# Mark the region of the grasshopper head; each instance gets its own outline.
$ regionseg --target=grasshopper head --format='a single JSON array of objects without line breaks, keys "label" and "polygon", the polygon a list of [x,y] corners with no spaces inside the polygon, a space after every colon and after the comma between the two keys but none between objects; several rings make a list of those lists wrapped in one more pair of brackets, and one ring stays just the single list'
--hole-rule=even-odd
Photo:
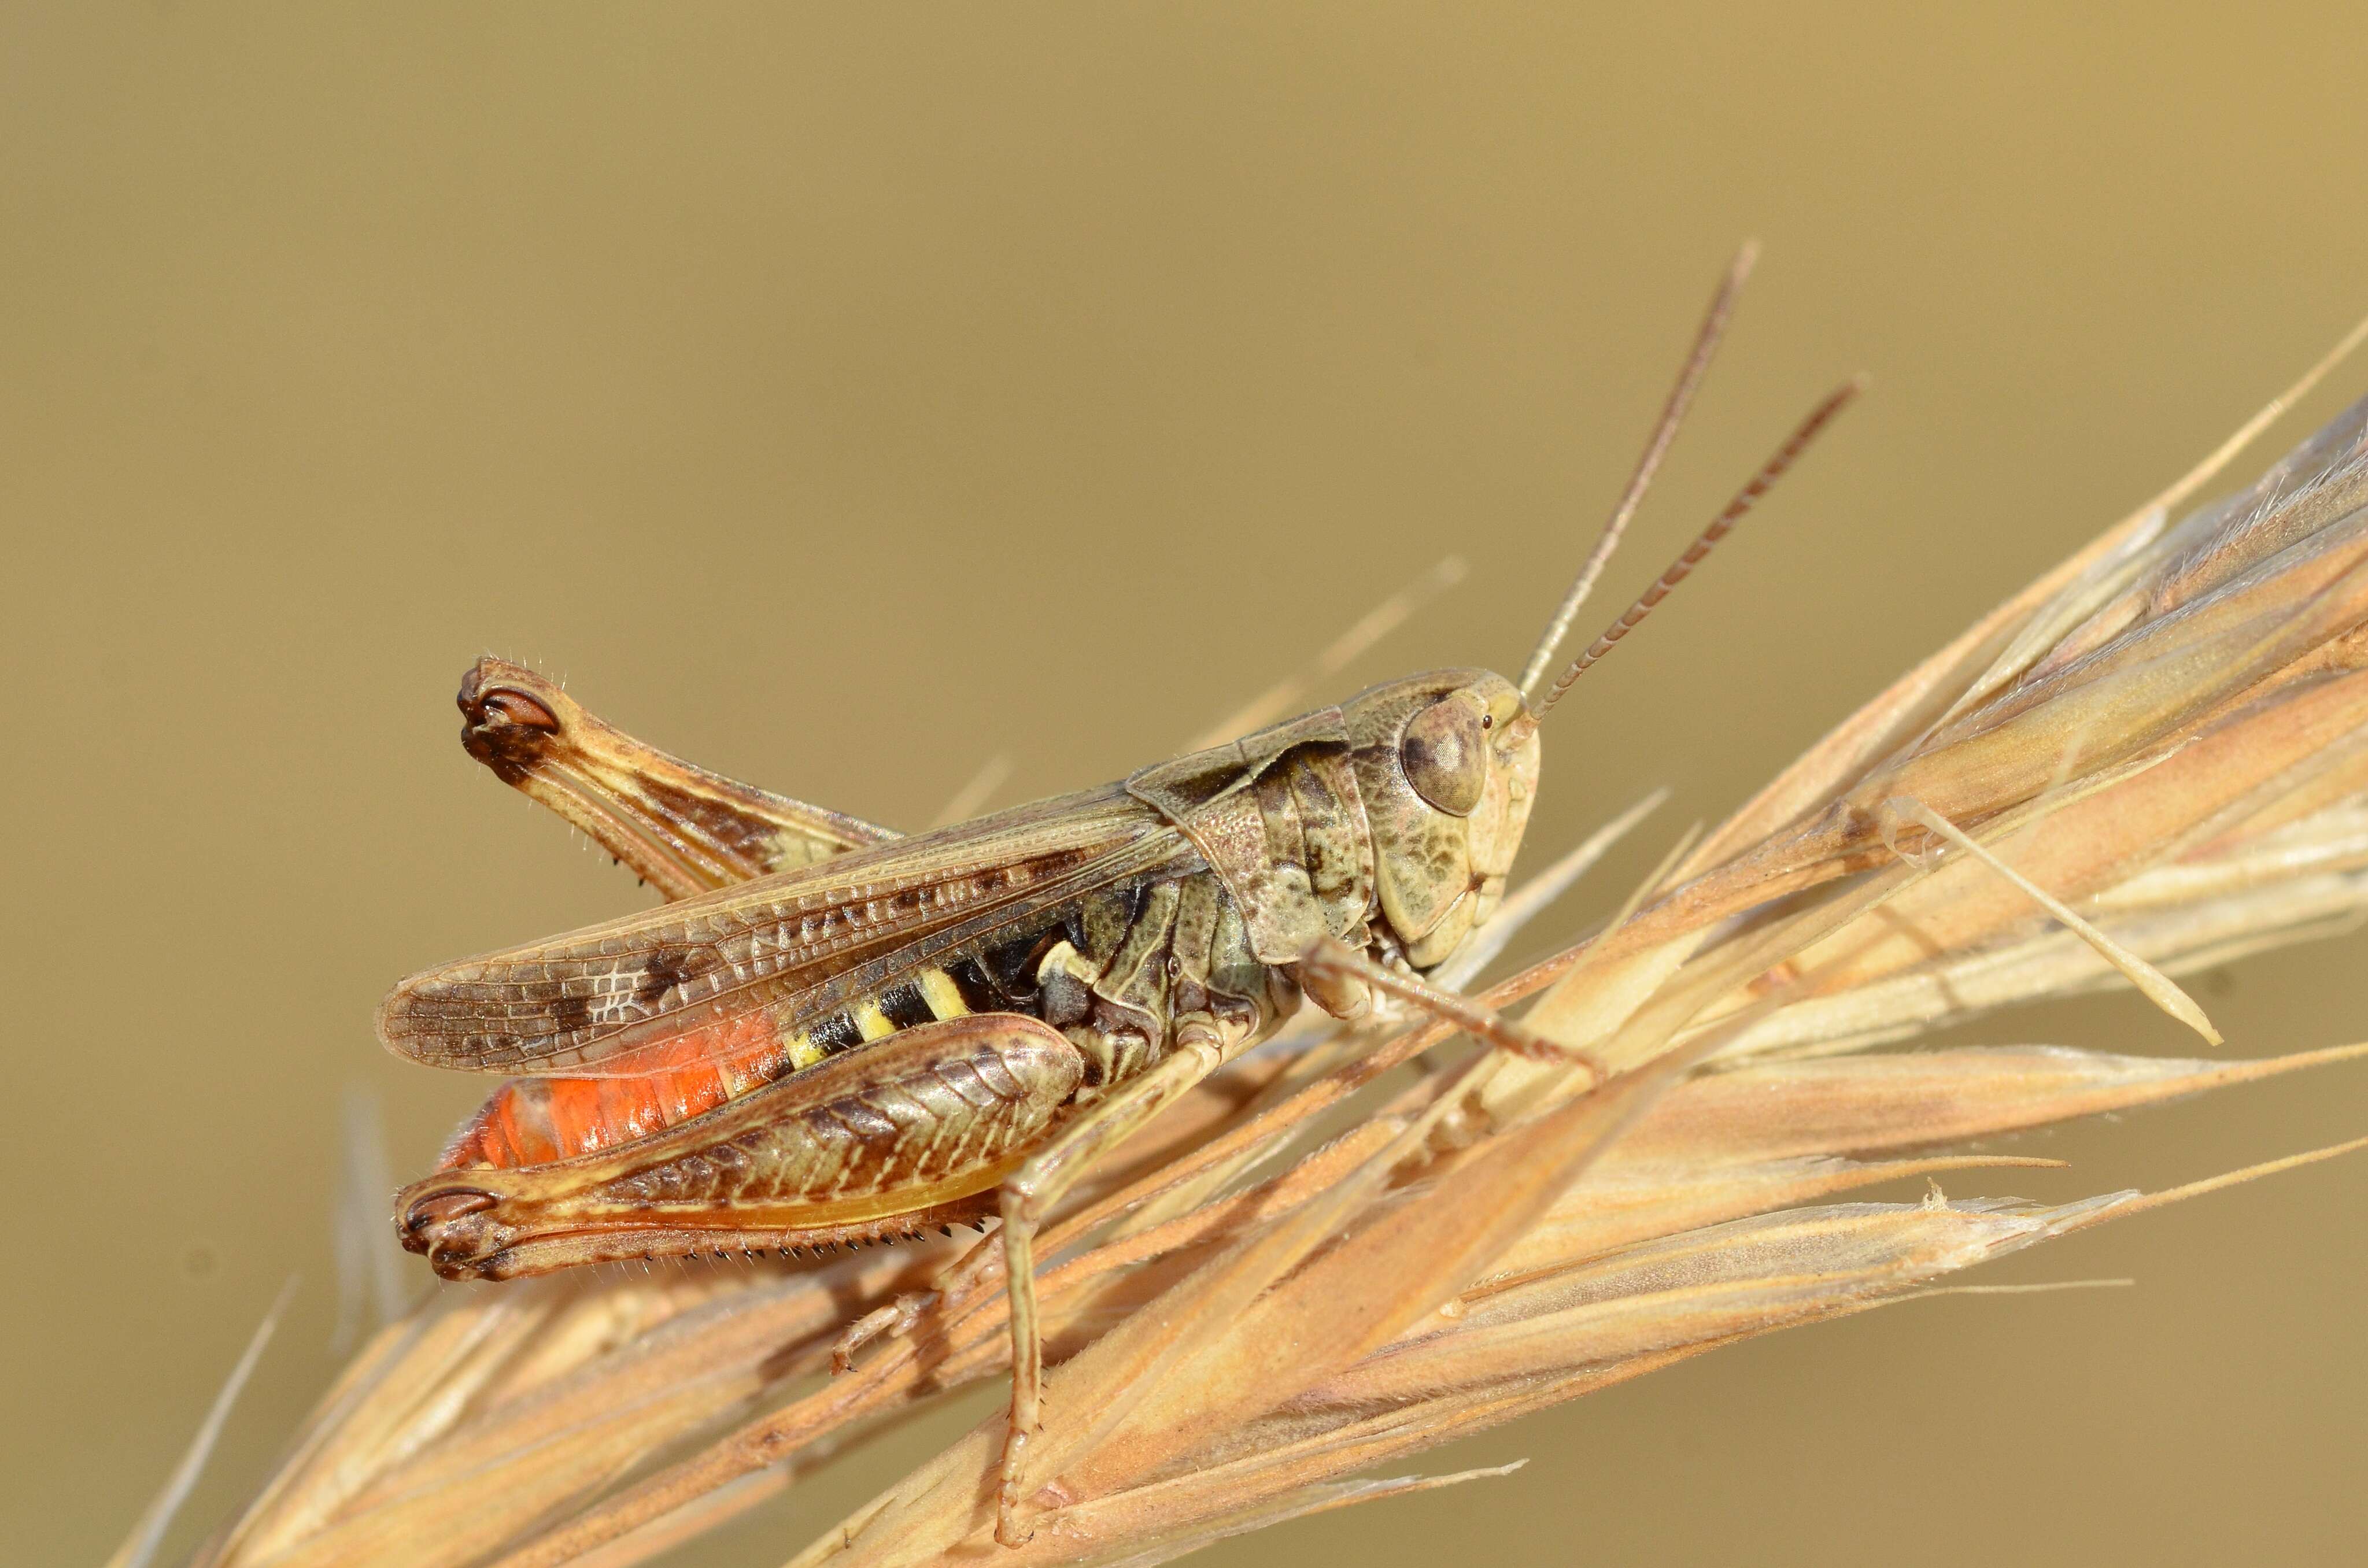
[{"label": "grasshopper head", "polygon": [[1452,955],[1499,903],[1535,797],[1540,764],[1538,723],[1511,682],[1484,670],[1447,670],[1418,675],[1368,690],[1345,707],[1358,781],[1372,830],[1380,914],[1415,967],[1426,971]]}]

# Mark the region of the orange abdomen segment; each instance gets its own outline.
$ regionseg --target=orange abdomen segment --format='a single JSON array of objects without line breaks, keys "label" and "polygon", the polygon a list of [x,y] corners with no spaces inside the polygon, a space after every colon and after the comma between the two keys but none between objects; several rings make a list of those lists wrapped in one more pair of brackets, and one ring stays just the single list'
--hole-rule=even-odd
[{"label": "orange abdomen segment", "polygon": [[723,1021],[618,1057],[609,1073],[598,1077],[541,1077],[512,1081],[497,1090],[447,1146],[438,1170],[481,1167],[513,1168],[545,1164],[633,1142],[689,1119],[779,1076],[790,1061],[769,1019],[760,1013]]}]

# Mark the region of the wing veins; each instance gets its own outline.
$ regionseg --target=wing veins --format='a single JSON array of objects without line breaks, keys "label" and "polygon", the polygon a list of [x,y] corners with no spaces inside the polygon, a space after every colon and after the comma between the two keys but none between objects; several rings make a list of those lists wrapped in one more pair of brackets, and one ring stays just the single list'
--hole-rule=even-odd
[{"label": "wing veins", "polygon": [[438,1065],[498,1073],[557,1074],[640,1043],[655,1033],[748,1015],[958,927],[1042,900],[1108,865],[1156,864],[1177,854],[1183,841],[1155,816],[1109,790],[1025,808],[700,897],[553,939],[428,970],[398,984],[379,1015],[381,1038],[396,1051]]}]

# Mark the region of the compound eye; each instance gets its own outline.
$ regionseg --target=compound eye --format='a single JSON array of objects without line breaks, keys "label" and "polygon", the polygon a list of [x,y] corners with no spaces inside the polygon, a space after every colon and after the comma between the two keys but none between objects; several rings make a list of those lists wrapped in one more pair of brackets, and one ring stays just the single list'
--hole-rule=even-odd
[{"label": "compound eye", "polygon": [[1486,711],[1470,692],[1456,692],[1417,712],[1407,723],[1400,747],[1400,760],[1408,780],[1427,803],[1456,818],[1467,816],[1478,806],[1485,791],[1488,764],[1486,741]]}]

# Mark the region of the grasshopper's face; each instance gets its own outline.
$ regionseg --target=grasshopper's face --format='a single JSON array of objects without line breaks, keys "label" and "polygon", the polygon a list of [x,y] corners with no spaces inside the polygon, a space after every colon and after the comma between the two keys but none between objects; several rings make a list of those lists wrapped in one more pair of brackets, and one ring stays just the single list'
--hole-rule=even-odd
[{"label": "grasshopper's face", "polygon": [[1451,956],[1499,903],[1534,800],[1540,767],[1538,724],[1511,682],[1487,671],[1451,670],[1415,676],[1363,693],[1346,707],[1358,781],[1372,833],[1377,895],[1383,918],[1415,968],[1427,971]]}]

